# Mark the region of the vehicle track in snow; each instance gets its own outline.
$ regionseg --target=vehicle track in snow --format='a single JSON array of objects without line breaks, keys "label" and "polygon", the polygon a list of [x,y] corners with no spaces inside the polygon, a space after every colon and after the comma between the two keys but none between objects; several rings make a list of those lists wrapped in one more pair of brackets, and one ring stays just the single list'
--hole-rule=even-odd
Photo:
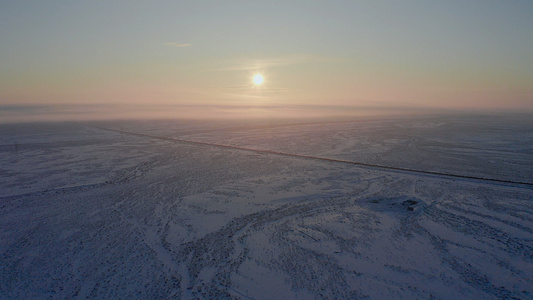
[{"label": "vehicle track in snow", "polygon": [[93,128],[125,134],[141,137],[168,141],[186,144],[195,145],[206,146],[243,151],[266,154],[316,160],[338,163],[349,164],[368,168],[388,170],[404,172],[416,174],[431,175],[443,177],[463,179],[469,179],[494,183],[519,185],[528,188],[533,188],[533,183],[501,179],[464,175],[432,171],[421,170],[375,164],[322,157],[304,155],[267,150],[256,149],[243,147],[211,143],[187,140],[176,138],[153,135],[98,126],[86,124],[82,124],[82,125]]}]

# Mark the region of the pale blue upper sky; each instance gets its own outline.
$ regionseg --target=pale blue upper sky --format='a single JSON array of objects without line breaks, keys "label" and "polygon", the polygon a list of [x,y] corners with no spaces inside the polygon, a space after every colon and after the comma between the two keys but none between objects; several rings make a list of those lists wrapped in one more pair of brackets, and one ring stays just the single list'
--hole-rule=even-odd
[{"label": "pale blue upper sky", "polygon": [[[0,104],[78,104],[129,103],[238,105],[242,103],[264,105],[338,105],[427,106],[431,107],[533,109],[533,1],[306,1],[0,1]],[[251,86],[251,77],[257,72],[264,73],[265,83],[261,88]]]}]

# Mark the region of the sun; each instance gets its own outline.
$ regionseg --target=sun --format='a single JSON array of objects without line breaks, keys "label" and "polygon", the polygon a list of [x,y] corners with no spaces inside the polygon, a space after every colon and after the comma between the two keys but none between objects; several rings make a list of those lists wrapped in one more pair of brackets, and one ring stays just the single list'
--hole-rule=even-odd
[{"label": "sun", "polygon": [[263,76],[260,74],[256,74],[255,76],[254,74],[253,80],[254,84],[258,86],[262,84],[264,80]]}]

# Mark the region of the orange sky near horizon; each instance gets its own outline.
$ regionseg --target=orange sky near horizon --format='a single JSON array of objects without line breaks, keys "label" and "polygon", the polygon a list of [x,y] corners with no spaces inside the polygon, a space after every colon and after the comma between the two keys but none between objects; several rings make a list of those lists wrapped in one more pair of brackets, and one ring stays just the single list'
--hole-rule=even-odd
[{"label": "orange sky near horizon", "polygon": [[[103,3],[47,3],[38,1],[4,2],[0,11],[0,37],[3,42],[0,54],[0,106],[56,105],[137,106],[229,106],[286,107],[306,106],[371,107],[384,110],[397,109],[492,110],[533,112],[533,3],[526,1],[449,1],[445,3],[380,1],[371,3],[350,1],[327,3],[321,1],[261,2],[254,1],[222,3],[212,1],[179,3],[171,2],[114,1]],[[259,86],[253,84],[254,74],[262,74],[265,82]]]}]

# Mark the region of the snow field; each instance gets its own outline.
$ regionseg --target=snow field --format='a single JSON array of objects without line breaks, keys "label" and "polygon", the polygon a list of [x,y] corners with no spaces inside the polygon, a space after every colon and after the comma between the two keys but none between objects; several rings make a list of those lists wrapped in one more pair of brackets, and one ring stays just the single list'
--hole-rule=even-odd
[{"label": "snow field", "polygon": [[[420,298],[467,299],[527,298],[533,296],[533,191],[530,187],[391,172],[334,163],[166,142],[108,132],[67,123],[48,126],[11,128],[12,135],[1,137],[0,174],[0,298],[220,298],[263,299],[296,298]],[[441,130],[437,138],[465,148],[466,144],[459,139],[453,140],[446,126],[460,122],[398,120],[369,123],[365,132],[359,123],[252,128],[226,125],[223,131],[196,123],[180,125],[187,138],[220,143],[225,142],[297,153],[351,157],[382,152],[382,161],[393,160],[401,154],[403,159],[394,163],[416,162],[429,151],[420,142],[420,131],[396,138],[394,132],[384,133],[384,128],[428,130]],[[516,178],[526,180],[532,174],[527,165],[518,166],[517,162],[529,158],[531,145],[521,140],[512,145],[509,138],[506,143],[515,147],[483,152],[478,161],[470,157],[461,170],[485,174],[477,168],[487,157],[501,160],[501,151],[518,154],[504,165],[516,168]],[[155,134],[172,131],[164,123],[134,122],[122,125],[131,131],[145,129]],[[433,152],[430,156],[442,160],[437,165],[447,166],[451,162]],[[9,139],[19,139],[19,149],[15,152]],[[338,143],[320,143],[329,136]],[[390,153],[409,148],[395,156]],[[528,130],[516,134],[526,136]]]}]

